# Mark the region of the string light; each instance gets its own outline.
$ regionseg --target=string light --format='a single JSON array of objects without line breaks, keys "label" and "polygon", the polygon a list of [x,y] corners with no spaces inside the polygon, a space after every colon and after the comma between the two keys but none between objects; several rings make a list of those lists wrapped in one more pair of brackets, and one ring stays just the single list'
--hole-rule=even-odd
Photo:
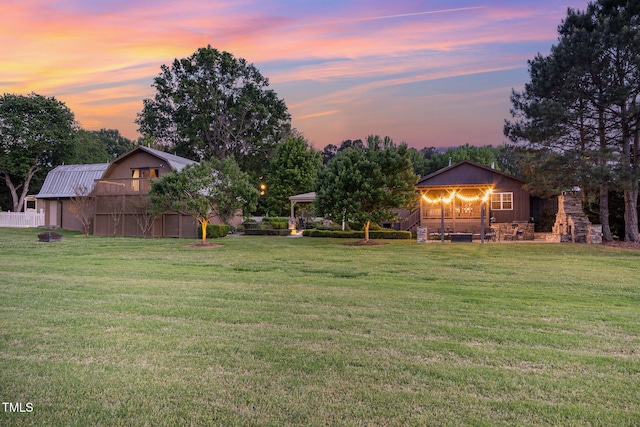
[{"label": "string light", "polygon": [[423,194],[422,193],[422,198],[428,203],[434,204],[439,203],[450,204],[453,200],[455,198],[464,202],[470,203],[473,202],[482,201],[483,203],[488,201],[490,197],[494,190],[490,188],[484,192],[483,196],[478,195],[469,197],[455,191],[451,191],[447,197],[441,196],[439,198],[433,199],[428,196],[428,192]]}]

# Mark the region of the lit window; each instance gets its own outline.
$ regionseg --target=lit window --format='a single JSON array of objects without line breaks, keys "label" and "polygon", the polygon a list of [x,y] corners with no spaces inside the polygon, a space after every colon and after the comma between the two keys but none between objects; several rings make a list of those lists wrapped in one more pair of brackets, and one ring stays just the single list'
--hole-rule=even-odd
[{"label": "lit window", "polygon": [[140,191],[140,179],[156,178],[158,177],[159,169],[157,168],[150,168],[140,168],[132,169],[132,190],[138,192],[136,191]]},{"label": "lit window", "polygon": [[513,193],[509,192],[510,193],[492,193],[491,198],[491,210],[513,210]]}]

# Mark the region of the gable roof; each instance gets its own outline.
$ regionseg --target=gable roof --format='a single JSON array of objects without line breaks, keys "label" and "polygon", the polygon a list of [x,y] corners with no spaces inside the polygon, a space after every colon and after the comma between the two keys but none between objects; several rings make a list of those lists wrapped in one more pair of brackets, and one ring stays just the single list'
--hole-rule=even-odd
[{"label": "gable roof", "polygon": [[77,189],[83,187],[89,190],[93,190],[95,180],[100,179],[110,164],[83,164],[81,165],[64,165],[58,166],[49,172],[39,193],[35,198],[62,198],[73,197],[77,195]]},{"label": "gable roof", "polygon": [[310,203],[314,201],[316,197],[316,193],[314,192],[308,192],[310,193],[305,193],[292,196],[289,197],[289,200],[293,202],[306,202]]},{"label": "gable roof", "polygon": [[432,186],[455,185],[477,185],[494,184],[498,181],[505,179],[512,180],[524,184],[526,181],[508,174],[468,160],[464,160],[451,166],[446,167],[421,178],[416,185],[417,187]]},{"label": "gable roof", "polygon": [[158,150],[140,145],[138,148],[148,153],[160,158],[170,164],[169,165],[173,170],[180,171],[186,166],[191,165],[197,164],[199,162],[183,157],[177,156],[173,154]]},{"label": "gable roof", "polygon": [[134,154],[137,152],[142,151],[150,154],[166,162],[171,170],[180,171],[187,165],[197,164],[198,162],[182,157],[158,150],[143,146],[138,146],[133,149],[121,155],[114,160],[111,164],[119,163],[121,160]]}]

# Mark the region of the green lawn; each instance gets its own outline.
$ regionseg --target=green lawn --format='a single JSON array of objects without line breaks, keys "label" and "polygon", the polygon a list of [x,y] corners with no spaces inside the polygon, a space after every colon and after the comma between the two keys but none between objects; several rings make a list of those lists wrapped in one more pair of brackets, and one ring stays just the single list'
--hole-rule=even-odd
[{"label": "green lawn", "polygon": [[191,248],[185,240],[82,237],[69,232],[57,243],[37,243],[37,230],[0,229],[0,400],[32,404],[33,412],[11,413],[0,406],[0,426],[62,426],[339,425],[561,425],[640,426],[640,252],[589,245],[517,243],[489,244],[393,242],[377,247],[347,247],[342,240],[303,238],[225,237],[220,248]]}]

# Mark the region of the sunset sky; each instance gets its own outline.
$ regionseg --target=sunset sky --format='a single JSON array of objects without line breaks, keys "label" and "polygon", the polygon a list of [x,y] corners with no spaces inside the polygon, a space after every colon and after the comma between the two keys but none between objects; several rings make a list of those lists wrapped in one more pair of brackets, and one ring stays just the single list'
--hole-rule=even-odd
[{"label": "sunset sky", "polygon": [[414,147],[500,144],[505,141],[501,128],[509,115],[511,88],[519,89],[528,81],[527,62],[539,52],[546,54],[557,39],[557,28],[569,8],[586,10],[587,0],[392,0],[261,0],[177,1],[159,0],[3,0],[0,30],[0,93],[51,95],[68,104],[83,129],[118,129],[125,136],[135,140],[139,135],[134,121],[144,99],[153,97],[152,79],[160,73],[160,66],[191,55],[200,47],[211,46],[252,62],[270,82],[270,86],[287,104],[294,126],[317,148],[377,133]]}]

